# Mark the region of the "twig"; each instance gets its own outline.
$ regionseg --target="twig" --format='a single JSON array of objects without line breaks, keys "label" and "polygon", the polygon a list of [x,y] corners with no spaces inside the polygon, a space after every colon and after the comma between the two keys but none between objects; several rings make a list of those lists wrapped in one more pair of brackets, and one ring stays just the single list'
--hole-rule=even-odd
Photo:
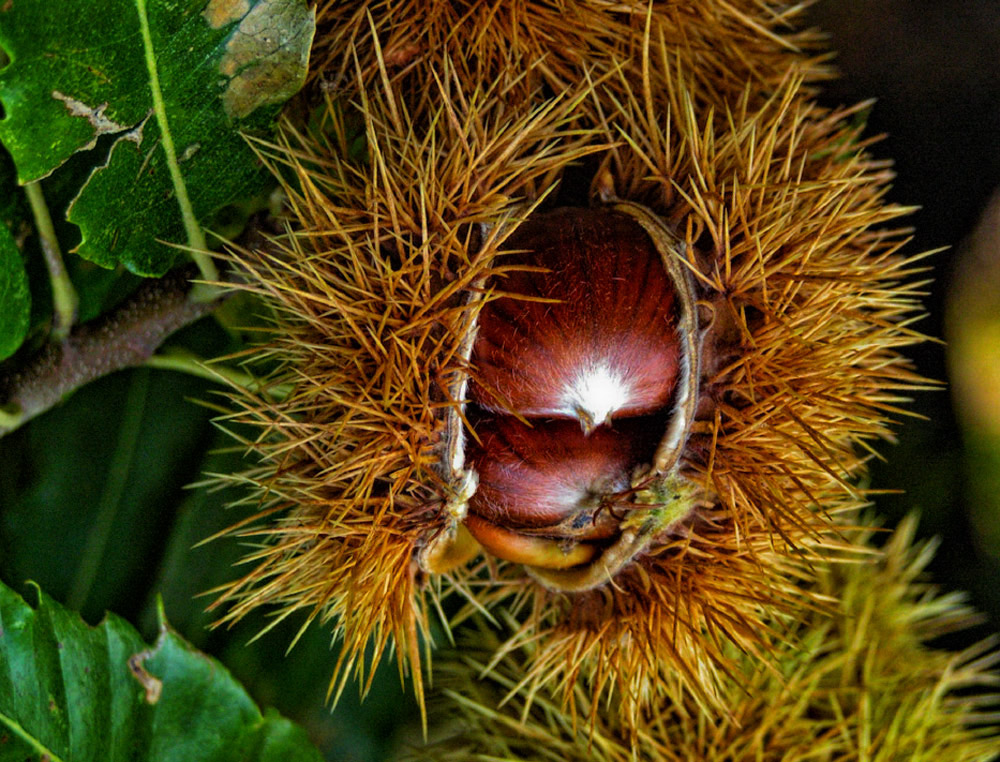
[{"label": "twig", "polygon": [[176,271],[160,279],[145,283],[127,301],[105,316],[75,328],[64,341],[47,345],[25,366],[0,377],[0,437],[57,404],[78,388],[114,371],[144,364],[170,334],[211,312],[220,302],[196,302],[189,298],[191,271]]}]

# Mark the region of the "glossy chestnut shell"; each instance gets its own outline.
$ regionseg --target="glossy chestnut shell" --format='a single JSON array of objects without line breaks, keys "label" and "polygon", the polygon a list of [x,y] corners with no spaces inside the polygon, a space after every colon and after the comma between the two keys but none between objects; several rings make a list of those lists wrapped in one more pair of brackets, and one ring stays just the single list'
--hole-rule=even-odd
[{"label": "glossy chestnut shell", "polygon": [[610,520],[614,507],[609,497],[630,491],[632,473],[638,464],[649,461],[658,439],[656,431],[645,418],[624,419],[613,426],[603,425],[586,435],[575,421],[554,419],[533,420],[529,425],[511,416],[498,416],[477,422],[476,429],[480,442],[470,443],[469,459],[479,478],[479,488],[470,503],[471,511],[482,518],[507,527],[535,530],[562,524],[578,538],[606,535],[608,530],[597,520],[602,509]]},{"label": "glossy chestnut shell", "polygon": [[502,260],[505,265],[535,269],[514,269],[492,287],[509,295],[489,301],[480,312],[478,336],[473,349],[472,399],[484,409],[530,417],[573,418],[587,431],[616,418],[654,412],[668,405],[677,379],[680,350],[677,334],[677,295],[652,239],[635,220],[623,213],[605,209],[561,209],[526,220],[508,239],[504,247],[515,252]]}]

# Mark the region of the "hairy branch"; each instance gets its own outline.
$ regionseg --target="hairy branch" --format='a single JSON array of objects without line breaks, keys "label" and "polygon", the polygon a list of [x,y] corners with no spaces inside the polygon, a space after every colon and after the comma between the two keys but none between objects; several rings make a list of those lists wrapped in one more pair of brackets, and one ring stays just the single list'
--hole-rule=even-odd
[{"label": "hairy branch", "polygon": [[115,371],[143,364],[171,334],[211,312],[220,301],[200,302],[188,298],[192,288],[189,271],[178,271],[158,280],[146,282],[125,302],[105,316],[75,328],[64,341],[48,345],[21,367],[0,375],[0,437],[59,403],[79,387]]}]

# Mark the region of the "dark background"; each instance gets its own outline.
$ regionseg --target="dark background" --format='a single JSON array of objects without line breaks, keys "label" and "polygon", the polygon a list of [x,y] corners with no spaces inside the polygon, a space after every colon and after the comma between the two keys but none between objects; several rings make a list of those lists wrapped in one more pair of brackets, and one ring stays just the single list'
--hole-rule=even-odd
[{"label": "dark background", "polygon": [[[872,149],[877,156],[894,158],[897,177],[889,197],[897,203],[921,207],[910,219],[916,230],[909,252],[948,248],[931,259],[934,280],[926,304],[930,316],[918,326],[933,338],[946,336],[946,302],[957,275],[967,240],[994,191],[1000,186],[1000,4],[991,0],[825,0],[810,9],[807,18],[827,34],[841,77],[827,86],[822,99],[831,107],[877,97],[869,122],[869,132],[887,136]],[[989,506],[981,498],[978,480],[993,480],[998,460],[969,458],[968,438],[963,436],[952,388],[917,394],[912,409],[926,419],[908,420],[899,428],[899,444],[881,446],[887,461],[873,465],[874,488],[905,489],[905,495],[880,497],[876,507],[894,523],[910,510],[920,511],[922,536],[939,535],[942,543],[933,567],[936,580],[946,587],[968,590],[975,605],[990,617],[984,630],[1000,631],[1000,549],[974,529],[974,524],[1000,526],[1000,496]],[[940,343],[927,343],[909,352],[925,377],[948,381],[947,347]]]}]

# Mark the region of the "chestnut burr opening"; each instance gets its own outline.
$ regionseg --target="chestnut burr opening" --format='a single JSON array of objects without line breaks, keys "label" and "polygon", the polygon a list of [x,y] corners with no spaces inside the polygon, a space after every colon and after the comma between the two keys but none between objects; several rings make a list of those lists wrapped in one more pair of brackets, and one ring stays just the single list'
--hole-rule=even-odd
[{"label": "chestnut burr opening", "polygon": [[479,484],[463,506],[464,528],[492,555],[526,565],[544,584],[561,589],[585,589],[606,581],[646,546],[651,538],[687,514],[694,500],[676,470],[695,408],[699,350],[692,285],[680,241],[648,209],[631,203],[618,202],[597,208],[566,208],[532,216],[505,239],[502,272],[485,285],[486,299],[479,312],[476,336],[469,350],[471,363],[466,418],[472,427],[462,457]]}]

